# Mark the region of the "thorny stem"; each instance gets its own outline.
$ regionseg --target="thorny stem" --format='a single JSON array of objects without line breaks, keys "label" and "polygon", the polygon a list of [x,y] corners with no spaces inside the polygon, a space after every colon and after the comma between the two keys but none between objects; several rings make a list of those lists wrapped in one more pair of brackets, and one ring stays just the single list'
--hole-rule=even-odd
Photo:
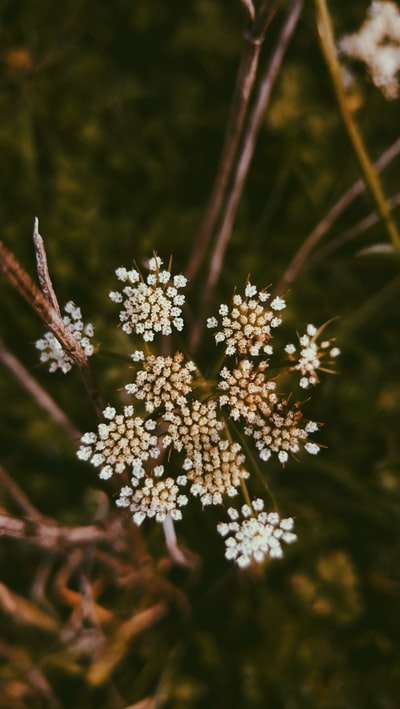
[{"label": "thorny stem", "polygon": [[95,408],[97,415],[101,418],[104,407],[90,368],[87,357],[78,340],[70,333],[56,309],[34,283],[11,252],[6,247],[0,240],[0,267],[10,283],[44,322],[72,358],[78,369],[83,383]]},{"label": "thorny stem", "polygon": [[191,348],[195,351],[199,343],[206,315],[222,268],[224,255],[230,238],[237,209],[243,190],[266,108],[268,103],[285,54],[298,22],[303,4],[303,0],[292,0],[281,30],[280,36],[261,84],[254,108],[251,113],[240,156],[237,164],[231,192],[226,203],[220,227],[216,236],[207,281],[203,293],[199,316],[191,333]]},{"label": "thorny stem", "polygon": [[[310,254],[314,248],[339,217],[355,199],[365,191],[367,187],[364,180],[360,178],[346,191],[305,239],[289,264],[280,280],[273,289],[273,293],[281,293],[291,284],[304,269]],[[379,173],[396,157],[400,154],[400,137],[381,155],[374,165],[375,171]]]},{"label": "thorny stem", "polygon": [[258,67],[260,54],[267,29],[275,14],[280,0],[263,0],[256,13],[252,1],[242,0],[251,23],[249,28],[244,35],[244,43],[233,96],[220,160],[209,201],[196,241],[185,272],[189,280],[193,280],[199,270],[209,244],[218,219],[234,165],[235,158],[242,135],[250,100],[253,90]]},{"label": "thorny stem", "polygon": [[329,70],[341,115],[365,179],[368,186],[376,203],[378,211],[385,226],[394,247],[400,248],[400,236],[393,220],[378,178],[365,148],[361,135],[349,109],[341,75],[339,62],[337,57],[331,20],[327,6],[326,0],[315,0],[317,15],[317,22],[322,50]]}]

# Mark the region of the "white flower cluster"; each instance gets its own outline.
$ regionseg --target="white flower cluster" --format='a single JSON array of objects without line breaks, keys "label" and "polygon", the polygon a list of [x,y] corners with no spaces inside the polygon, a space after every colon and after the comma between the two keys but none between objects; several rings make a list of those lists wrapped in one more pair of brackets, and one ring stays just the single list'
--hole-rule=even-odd
[{"label": "white flower cluster", "polygon": [[[129,507],[134,522],[139,526],[146,518],[154,518],[159,522],[163,522],[168,514],[176,521],[182,519],[182,513],[179,508],[187,505],[188,499],[186,495],[181,493],[180,488],[186,485],[187,480],[185,475],[180,475],[175,479],[168,477],[157,480],[156,478],[164,474],[164,465],[156,466],[153,471],[154,477],[147,476],[142,466],[136,464],[133,469],[133,474],[131,480],[131,486],[123,486],[120,491],[119,497],[116,501],[116,505],[120,507]],[[140,481],[144,482],[141,486]]]},{"label": "white flower cluster", "polygon": [[[291,411],[287,405],[287,401],[281,398],[276,392],[277,380],[267,376],[270,361],[254,359],[262,352],[273,353],[271,327],[278,327],[283,321],[273,313],[286,307],[283,298],[274,298],[269,310],[261,305],[269,298],[269,294],[262,291],[258,295],[255,287],[248,283],[245,290],[244,298],[237,294],[234,296],[231,311],[225,305],[221,311],[223,330],[216,333],[216,341],[226,344],[225,355],[236,353],[237,366],[224,365],[219,374],[218,389],[223,392],[219,397],[219,405],[228,409],[230,417],[237,422],[241,420],[245,423],[244,434],[253,438],[261,459],[266,462],[274,453],[283,466],[288,460],[290,455],[294,456],[302,449],[311,454],[319,453],[319,445],[308,441],[309,434],[318,430],[318,425],[311,421],[301,425],[302,414],[297,404]],[[292,369],[300,369],[302,376],[301,384],[314,378],[315,368],[320,368],[320,361],[316,359],[318,348],[314,341],[319,333],[313,326],[308,326],[307,334],[301,338],[303,348],[300,354],[300,359]],[[305,359],[315,344],[316,353],[313,358]],[[295,347],[290,353],[287,347],[286,352],[293,358]],[[214,320],[210,319],[209,324],[215,326]],[[268,345],[263,345],[263,339],[268,341]],[[306,344],[304,337],[309,337]]]},{"label": "white flower cluster", "polygon": [[327,364],[332,364],[332,360],[341,354],[339,348],[332,346],[333,339],[323,341],[320,343],[317,341],[322,329],[317,329],[313,324],[308,324],[306,331],[303,335],[299,336],[300,352],[298,357],[296,347],[292,344],[286,345],[285,350],[288,355],[290,360],[295,360],[296,364],[290,369],[299,371],[301,375],[300,386],[305,389],[311,386],[315,385],[319,382],[317,370],[328,372],[332,371],[326,368],[324,359],[328,355],[331,359]]},{"label": "white flower cluster", "polygon": [[121,267],[116,270],[116,276],[121,281],[128,284],[122,289],[122,293],[118,291],[112,291],[109,295],[112,302],[124,304],[119,316],[123,331],[129,334],[134,333],[143,337],[145,341],[152,342],[156,333],[164,335],[172,335],[172,325],[180,332],[183,328],[183,320],[181,316],[181,308],[184,303],[185,296],[177,292],[186,285],[186,278],[181,275],[172,276],[168,270],[160,270],[163,263],[159,257],[155,256],[149,260],[148,265],[149,272],[145,282],[138,270]]},{"label": "white flower cluster", "polygon": [[166,357],[149,355],[144,360],[144,368],[137,372],[135,382],[126,385],[125,390],[139,400],[144,401],[146,411],[151,414],[156,409],[163,407],[167,410],[171,410],[178,406],[182,406],[186,401],[186,397],[192,390],[193,374],[196,370],[196,366],[192,361],[184,362],[184,357],[182,353],[176,352],[173,357]]},{"label": "white flower cluster", "polygon": [[277,413],[285,407],[281,404],[277,407],[278,411],[273,412],[266,422],[261,422],[257,425],[250,425],[244,428],[245,434],[253,437],[261,459],[266,462],[274,452],[277,456],[279,461],[283,466],[288,460],[290,454],[294,455],[299,452],[302,446],[310,454],[317,454],[321,448],[315,443],[307,442],[308,435],[318,430],[318,424],[312,421],[307,421],[304,427],[299,426],[302,418],[302,412],[298,409],[290,409],[283,413]]},{"label": "white flower cluster", "polygon": [[[269,293],[265,291],[258,292],[256,287],[250,283],[247,283],[243,297],[238,294],[233,295],[232,309],[225,304],[221,305],[219,309],[222,328],[215,333],[215,343],[225,342],[225,355],[243,354],[248,353],[253,356],[257,356],[261,353],[272,355],[272,346],[266,343],[272,338],[271,330],[279,326],[283,320],[276,314],[286,307],[285,301],[279,297],[273,299],[268,310],[265,305],[270,297]],[[207,320],[207,328],[214,329],[220,326],[217,318],[213,317]]]},{"label": "white flower cluster", "polygon": [[276,381],[266,378],[265,371],[269,364],[265,361],[261,361],[256,366],[248,358],[239,360],[237,368],[231,369],[225,366],[220,372],[220,380],[217,387],[225,393],[219,397],[220,406],[228,406],[230,416],[235,420],[243,419],[249,423],[256,423],[271,415],[273,408],[278,402],[278,397],[276,393]]},{"label": "white flower cluster", "polygon": [[283,557],[282,543],[291,544],[297,540],[297,536],[292,532],[294,525],[293,518],[281,519],[278,513],[274,512],[268,513],[264,511],[264,501],[258,497],[251,505],[242,505],[241,512],[243,518],[240,522],[240,513],[234,508],[229,508],[227,512],[230,518],[230,522],[218,524],[217,529],[220,535],[225,538],[225,557],[229,560],[233,560],[242,568],[248,567],[252,562],[262,563],[266,557],[279,558]]},{"label": "white flower cluster", "polygon": [[[57,338],[50,332],[46,332],[43,338],[36,341],[35,346],[41,352],[40,359],[41,362],[50,362],[49,370],[52,374],[59,369],[65,374],[69,372],[73,365],[73,361],[69,354],[65,351]],[[81,310],[73,301],[69,301],[65,306],[64,310],[66,314],[63,318],[64,324],[74,338],[78,340],[86,355],[91,356],[95,351],[90,339],[94,334],[94,328],[91,323],[83,324]]]},{"label": "white flower cluster", "polygon": [[[309,436],[318,430],[318,423],[303,420],[299,402],[288,405],[291,396],[284,398],[278,389],[279,373],[271,376],[271,357],[277,358],[271,343],[275,329],[282,323],[280,312],[286,307],[283,299],[275,296],[270,303],[270,294],[247,282],[243,296],[235,292],[231,305],[222,305],[219,310],[220,320],[209,318],[208,326],[217,329],[215,343],[223,343],[225,358],[215,381],[203,378],[196,365],[179,351],[167,356],[152,354],[148,345],[132,354],[134,377],[124,388],[124,395],[132,397],[132,402],[119,412],[112,406],[107,406],[97,431],[83,434],[77,456],[98,468],[100,477],[106,480],[115,474],[124,474],[116,502],[117,506],[129,510],[138,526],[148,517],[162,523],[168,517],[179,521],[190,496],[198,498],[203,506],[224,504],[227,498],[235,498],[250,476],[243,450],[238,440],[238,426],[244,436],[250,437],[263,462],[275,454],[282,465],[303,449],[310,454],[318,454],[319,446],[309,440]],[[124,304],[120,316],[124,332],[142,335],[145,342],[152,342],[156,333],[172,334],[172,327],[182,329],[181,308],[185,297],[176,293],[186,282],[183,276],[172,277],[169,270],[161,271],[162,260],[155,257],[149,261],[149,272],[145,283],[137,270],[117,269],[117,277],[127,285],[121,293],[111,293],[112,300]],[[218,531],[225,538],[226,556],[242,567],[271,558],[282,556],[282,542],[290,543],[296,541],[292,518],[280,519],[278,513],[265,513],[262,500],[257,499],[250,505],[228,509],[230,522],[218,524]],[[287,345],[285,349],[291,366],[283,365],[284,374],[300,371],[302,388],[318,383],[317,370],[324,369],[326,357],[334,358],[339,352],[330,339],[320,344],[316,341],[323,329],[308,325],[306,333],[299,337],[300,352],[297,356],[295,345]]]},{"label": "white flower cluster", "polygon": [[103,422],[99,424],[97,433],[85,433],[81,439],[82,444],[77,453],[79,459],[89,461],[96,467],[100,467],[99,478],[108,479],[115,473],[120,474],[124,472],[127,466],[135,468],[138,464],[151,458],[157,458],[160,452],[158,448],[158,438],[154,433],[157,423],[152,418],[145,421],[142,417],[134,415],[134,407],[130,405],[123,408],[123,413],[118,413],[114,407],[108,406],[103,412],[103,416],[109,423]]},{"label": "white flower cluster", "polygon": [[339,43],[339,48],[342,54],[362,62],[366,65],[373,82],[383,93],[387,99],[394,99],[399,96],[400,48],[400,9],[395,2],[375,0],[370,6],[368,12],[369,16],[357,33],[343,37]]},{"label": "white flower cluster", "polygon": [[225,424],[218,418],[216,404],[213,400],[204,403],[194,400],[188,405],[182,407],[179,412],[170,412],[164,417],[170,422],[167,437],[167,442],[171,441],[175,449],[184,452],[185,458],[182,466],[191,484],[190,491],[194,496],[199,497],[203,505],[222,504],[225,496],[234,497],[241,481],[249,477],[249,473],[243,466],[245,459],[238,442],[230,442]]}]

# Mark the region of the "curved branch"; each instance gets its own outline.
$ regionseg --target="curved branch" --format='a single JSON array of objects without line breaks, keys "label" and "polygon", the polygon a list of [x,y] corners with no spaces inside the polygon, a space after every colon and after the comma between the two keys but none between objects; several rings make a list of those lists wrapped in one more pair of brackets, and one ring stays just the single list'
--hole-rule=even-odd
[{"label": "curved branch", "polygon": [[0,337],[0,360],[8,369],[22,386],[34,399],[39,405],[49,416],[64,432],[72,441],[77,441],[81,437],[81,433],[64,412],[52,398],[5,345]]}]

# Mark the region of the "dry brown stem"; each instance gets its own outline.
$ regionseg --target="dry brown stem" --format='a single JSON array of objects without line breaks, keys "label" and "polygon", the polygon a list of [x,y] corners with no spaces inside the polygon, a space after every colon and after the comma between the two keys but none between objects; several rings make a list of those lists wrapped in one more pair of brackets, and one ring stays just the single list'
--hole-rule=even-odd
[{"label": "dry brown stem", "polygon": [[[303,270],[312,251],[338,218],[359,195],[366,191],[367,186],[364,180],[360,178],[346,191],[305,239],[293,257],[280,280],[274,289],[274,292],[283,292],[297,277]],[[383,153],[373,166],[378,174],[400,153],[400,137],[392,144],[388,150]]]},{"label": "dry brown stem", "polygon": [[220,226],[215,238],[206,285],[204,289],[199,315],[191,333],[191,347],[194,352],[199,343],[207,311],[220,275],[227,246],[232,233],[232,229],[238,206],[244,187],[262,122],[271,94],[273,87],[290,41],[294,33],[302,10],[303,0],[292,0],[282,27],[276,46],[261,83],[255,103],[250,115],[241,150],[236,167],[232,185],[224,207]]},{"label": "dry brown stem", "polygon": [[0,337],[0,361],[13,375],[21,385],[34,399],[38,404],[72,441],[77,441],[81,437],[81,433],[54,400],[11,352]]},{"label": "dry brown stem", "polygon": [[279,0],[263,0],[256,13],[252,2],[243,2],[250,24],[244,35],[242,52],[222,149],[219,164],[214,181],[212,190],[200,229],[186,269],[186,276],[192,281],[200,268],[218,220],[234,166],[235,159],[241,139],[257,73],[260,54],[268,27],[274,16],[279,4]]}]

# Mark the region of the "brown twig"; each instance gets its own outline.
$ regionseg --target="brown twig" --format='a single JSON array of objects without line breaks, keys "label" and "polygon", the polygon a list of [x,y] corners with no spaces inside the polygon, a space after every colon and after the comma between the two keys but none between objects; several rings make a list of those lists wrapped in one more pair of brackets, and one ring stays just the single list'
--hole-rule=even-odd
[{"label": "brown twig", "polygon": [[250,116],[235,174],[231,190],[225,206],[221,224],[216,236],[208,276],[200,309],[200,313],[191,333],[191,347],[194,352],[198,346],[206,314],[221,271],[224,257],[231,233],[238,205],[242,194],[264,115],[272,90],[288,46],[298,22],[303,4],[303,0],[292,0],[290,5],[276,46],[260,86],[256,102]]},{"label": "brown twig", "polygon": [[[274,288],[274,292],[284,292],[288,286],[292,283],[303,269],[306,262],[310,254],[316,245],[350,204],[361,194],[366,191],[367,187],[363,179],[360,178],[346,191],[305,239],[298,250],[293,257],[280,280]],[[396,156],[400,154],[400,137],[392,144],[388,150],[383,153],[374,165],[375,170],[380,173]]]},{"label": "brown twig", "polygon": [[19,623],[33,626],[50,633],[56,633],[59,629],[59,622],[51,615],[40,609],[36,604],[11,590],[4,584],[0,581],[0,607],[2,611],[17,618]]},{"label": "brown twig", "polygon": [[[48,709],[61,709],[62,705],[54,693],[53,690],[41,669],[35,664],[31,660],[26,650],[21,649],[0,640],[0,656],[8,660],[19,676],[23,678],[44,700]],[[1,698],[6,699],[6,697]]]},{"label": "brown twig", "polygon": [[133,637],[143,632],[158,622],[166,615],[168,608],[167,604],[162,600],[152,606],[135,614],[128,620],[120,625],[104,647],[100,649],[99,653],[89,669],[87,675],[87,679],[90,685],[95,686],[99,686],[104,683],[109,679],[117,665],[121,662],[126,654],[127,648]]},{"label": "brown twig", "polygon": [[255,82],[261,50],[267,29],[275,14],[280,0],[263,0],[256,13],[252,2],[244,2],[251,25],[244,35],[243,47],[223,145],[218,168],[209,200],[197,238],[185,272],[189,280],[193,280],[201,265],[218,219],[229,182],[232,176],[234,162],[242,135],[248,109]]},{"label": "brown twig", "polygon": [[70,438],[74,441],[80,440],[81,433],[58,405],[21,363],[8,349],[0,337],[0,360],[8,369],[22,386],[34,399],[39,405],[62,430]]},{"label": "brown twig", "polygon": [[52,283],[47,264],[47,257],[43,239],[39,233],[39,221],[37,217],[35,217],[34,224],[33,238],[35,249],[37,270],[40,286],[43,293],[60,317],[61,314],[59,305]]},{"label": "brown twig", "polygon": [[45,522],[31,517],[23,519],[0,512],[0,536],[19,539],[23,539],[37,546],[53,550],[58,550],[110,540],[110,534],[108,529],[98,525],[92,525],[69,527],[64,527],[60,526],[55,522]]},{"label": "brown twig", "polygon": [[[374,226],[380,221],[380,217],[376,211],[374,211],[349,228],[320,248],[308,259],[302,270],[303,272],[307,271],[317,263],[321,261],[344,245],[361,235]],[[398,193],[387,200],[388,206],[392,211],[400,205],[400,193]]]},{"label": "brown twig", "polygon": [[78,369],[83,383],[90,397],[99,418],[102,418],[102,413],[104,406],[95,383],[86,355],[78,340],[71,334],[57,311],[35,284],[14,256],[0,240],[0,268],[10,283],[44,322],[71,357]]},{"label": "brown twig", "polygon": [[27,496],[15,481],[11,477],[0,464],[0,485],[9,495],[28,518],[39,523],[44,520],[43,515],[36,509]]}]

